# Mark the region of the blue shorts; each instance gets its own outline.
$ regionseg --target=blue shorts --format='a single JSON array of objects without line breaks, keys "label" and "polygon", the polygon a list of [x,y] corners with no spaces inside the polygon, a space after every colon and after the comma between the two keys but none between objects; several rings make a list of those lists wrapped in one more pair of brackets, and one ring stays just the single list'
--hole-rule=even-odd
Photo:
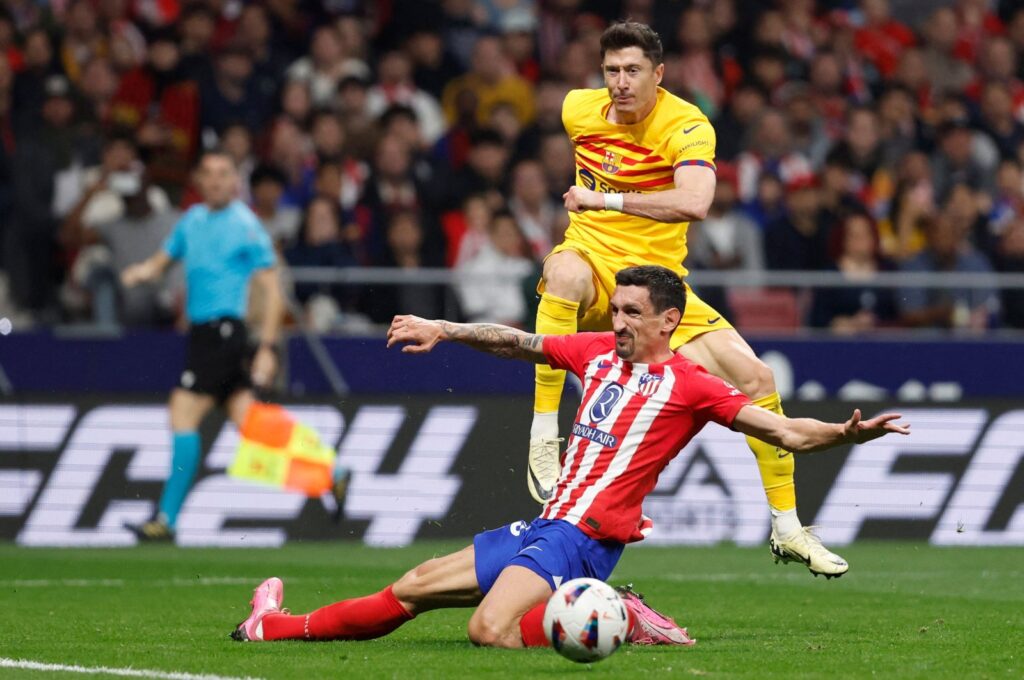
[{"label": "blue shorts", "polygon": [[582,577],[595,578],[604,581],[610,576],[624,549],[624,544],[612,541],[600,541],[590,538],[573,524],[560,520],[538,519],[529,524],[521,521],[478,534],[474,538],[476,576],[481,591],[485,594],[491,589],[503,569],[511,565],[523,566],[544,578],[554,590],[563,582]]}]

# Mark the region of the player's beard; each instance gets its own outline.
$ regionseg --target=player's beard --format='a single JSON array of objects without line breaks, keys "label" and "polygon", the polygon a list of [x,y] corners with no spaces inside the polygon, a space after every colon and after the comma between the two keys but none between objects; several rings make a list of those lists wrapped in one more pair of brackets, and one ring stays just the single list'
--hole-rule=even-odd
[{"label": "player's beard", "polygon": [[635,338],[625,333],[621,334],[616,334],[616,343],[615,350],[617,354],[621,359],[628,360],[635,354]]}]

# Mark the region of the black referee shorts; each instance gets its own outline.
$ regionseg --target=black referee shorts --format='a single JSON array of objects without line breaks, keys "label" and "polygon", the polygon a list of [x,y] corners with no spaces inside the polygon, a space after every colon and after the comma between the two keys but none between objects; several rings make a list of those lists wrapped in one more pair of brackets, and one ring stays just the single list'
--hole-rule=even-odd
[{"label": "black referee shorts", "polygon": [[247,329],[243,321],[235,318],[222,318],[204,323],[191,325],[189,330],[186,365],[179,382],[180,387],[196,393],[212,396],[221,404],[239,390],[252,388],[250,372],[254,349],[249,341]]}]

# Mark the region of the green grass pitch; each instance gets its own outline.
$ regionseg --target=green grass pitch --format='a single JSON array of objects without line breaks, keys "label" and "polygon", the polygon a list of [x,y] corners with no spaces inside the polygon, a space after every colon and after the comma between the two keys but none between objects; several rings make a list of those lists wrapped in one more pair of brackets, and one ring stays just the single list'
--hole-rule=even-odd
[{"label": "green grass pitch", "polygon": [[[247,614],[250,591],[262,578],[275,574],[285,579],[286,605],[296,612],[379,589],[422,560],[460,546],[425,542],[406,549],[370,549],[353,543],[293,545],[279,550],[198,550],[163,546],[124,550],[42,550],[0,545],[0,658],[62,664],[268,678],[550,677],[573,674],[619,678],[657,675],[761,678],[826,677],[959,678],[1024,678],[1024,552],[1020,549],[938,549],[919,544],[881,543],[854,545],[843,550],[852,570],[840,580],[815,579],[799,565],[773,565],[765,548],[628,548],[611,583],[633,582],[654,606],[677,618],[699,641],[694,648],[624,648],[607,660],[589,667],[578,666],[547,650],[509,651],[473,648],[464,635],[469,610],[435,611],[409,623],[387,638],[371,642],[242,644],[229,641],[228,632]],[[0,678],[82,677],[41,671],[0,668]]]}]

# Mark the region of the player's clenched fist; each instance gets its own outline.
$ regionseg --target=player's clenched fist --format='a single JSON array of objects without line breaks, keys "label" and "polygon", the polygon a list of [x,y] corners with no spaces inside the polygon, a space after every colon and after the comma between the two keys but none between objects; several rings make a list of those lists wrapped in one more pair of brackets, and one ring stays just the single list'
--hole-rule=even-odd
[{"label": "player's clenched fist", "polygon": [[422,353],[429,352],[443,337],[443,329],[441,323],[437,321],[427,320],[413,315],[399,315],[394,318],[387,334],[387,344],[388,348],[401,343],[410,343],[402,348],[402,352],[413,353]]},{"label": "player's clenched fist", "polygon": [[563,194],[564,206],[568,211],[579,213],[588,210],[603,210],[605,206],[604,203],[604,194],[581,187],[576,186],[572,186]]}]

